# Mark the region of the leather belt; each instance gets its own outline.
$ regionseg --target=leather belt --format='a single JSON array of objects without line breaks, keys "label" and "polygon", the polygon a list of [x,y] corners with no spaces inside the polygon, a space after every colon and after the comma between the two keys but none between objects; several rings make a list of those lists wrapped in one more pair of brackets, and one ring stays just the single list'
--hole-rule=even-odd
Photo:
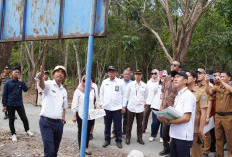
[{"label": "leather belt", "polygon": [[60,119],[52,119],[47,117],[41,116],[42,119],[53,122],[62,122],[62,120]]},{"label": "leather belt", "polygon": [[218,115],[223,116],[227,116],[232,115],[232,112],[228,112],[226,113],[217,113]]}]

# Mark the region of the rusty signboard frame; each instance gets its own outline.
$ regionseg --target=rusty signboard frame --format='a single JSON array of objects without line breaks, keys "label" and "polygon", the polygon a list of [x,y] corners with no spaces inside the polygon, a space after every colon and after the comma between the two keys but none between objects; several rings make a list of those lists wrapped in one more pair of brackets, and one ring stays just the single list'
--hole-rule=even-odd
[{"label": "rusty signboard frame", "polygon": [[[70,38],[74,38],[87,37],[91,34],[89,30],[90,30],[90,22],[91,10],[94,0],[0,0],[0,42],[22,41],[35,40],[57,39]],[[96,11],[94,29],[93,33],[94,37],[102,37],[106,36],[107,28],[107,24],[108,0],[96,0]]]}]

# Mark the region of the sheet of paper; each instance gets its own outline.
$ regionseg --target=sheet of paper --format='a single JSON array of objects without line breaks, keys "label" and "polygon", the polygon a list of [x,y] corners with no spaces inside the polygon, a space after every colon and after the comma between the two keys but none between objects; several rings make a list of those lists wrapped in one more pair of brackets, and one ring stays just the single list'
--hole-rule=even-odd
[{"label": "sheet of paper", "polygon": [[89,110],[89,115],[92,120],[95,119],[102,117],[104,117],[106,114],[104,109],[91,109],[93,110]]},{"label": "sheet of paper", "polygon": [[209,124],[204,127],[204,134],[208,132],[209,131],[214,128],[215,124],[214,126],[214,117],[211,117],[209,123]]},{"label": "sheet of paper", "polygon": [[161,111],[153,111],[157,116],[170,120],[176,119],[181,117],[184,115],[178,111],[174,108],[170,106],[170,107],[167,108]]}]

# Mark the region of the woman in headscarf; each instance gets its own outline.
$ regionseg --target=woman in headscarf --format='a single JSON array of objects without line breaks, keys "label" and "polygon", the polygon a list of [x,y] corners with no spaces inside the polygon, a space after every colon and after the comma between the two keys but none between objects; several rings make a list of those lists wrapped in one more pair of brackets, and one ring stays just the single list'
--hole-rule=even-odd
[{"label": "woman in headscarf", "polygon": [[[76,89],[73,97],[72,106],[71,108],[74,113],[73,114],[73,122],[77,122],[78,130],[78,140],[79,148],[80,150],[81,138],[82,125],[83,111],[84,106],[85,90],[85,86],[86,76],[87,75],[83,76],[80,84],[77,89]],[[89,141],[91,126],[92,128],[93,122],[95,120],[91,120],[89,116],[88,119],[87,136],[85,155],[91,155],[92,153],[92,152],[88,150]],[[92,86],[92,80],[90,86],[89,103],[89,110],[94,109],[94,102],[95,92]]]}]

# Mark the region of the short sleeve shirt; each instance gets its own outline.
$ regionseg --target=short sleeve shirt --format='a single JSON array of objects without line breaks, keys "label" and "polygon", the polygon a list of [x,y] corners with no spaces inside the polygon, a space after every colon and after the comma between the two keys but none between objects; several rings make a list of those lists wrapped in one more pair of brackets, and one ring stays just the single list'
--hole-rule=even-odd
[{"label": "short sleeve shirt", "polygon": [[63,109],[65,109],[68,107],[67,92],[65,88],[61,85],[60,84],[60,88],[55,81],[56,80],[49,80],[45,82],[45,89],[43,90],[39,87],[41,92],[43,93],[42,100],[42,107],[40,115],[43,116],[54,119],[62,119]]},{"label": "short sleeve shirt", "polygon": [[201,109],[209,107],[208,106],[208,98],[206,92],[198,87],[199,86],[195,86],[192,91],[193,95],[194,94],[196,98],[196,111],[195,116],[194,129],[194,133],[198,133],[199,131],[200,120],[201,114]]},{"label": "short sleeve shirt", "polygon": [[214,93],[216,93],[216,113],[221,113],[219,112],[223,113],[232,112],[232,93],[230,93],[227,89],[226,91],[225,87],[219,86],[215,86],[211,88],[211,91]]}]

